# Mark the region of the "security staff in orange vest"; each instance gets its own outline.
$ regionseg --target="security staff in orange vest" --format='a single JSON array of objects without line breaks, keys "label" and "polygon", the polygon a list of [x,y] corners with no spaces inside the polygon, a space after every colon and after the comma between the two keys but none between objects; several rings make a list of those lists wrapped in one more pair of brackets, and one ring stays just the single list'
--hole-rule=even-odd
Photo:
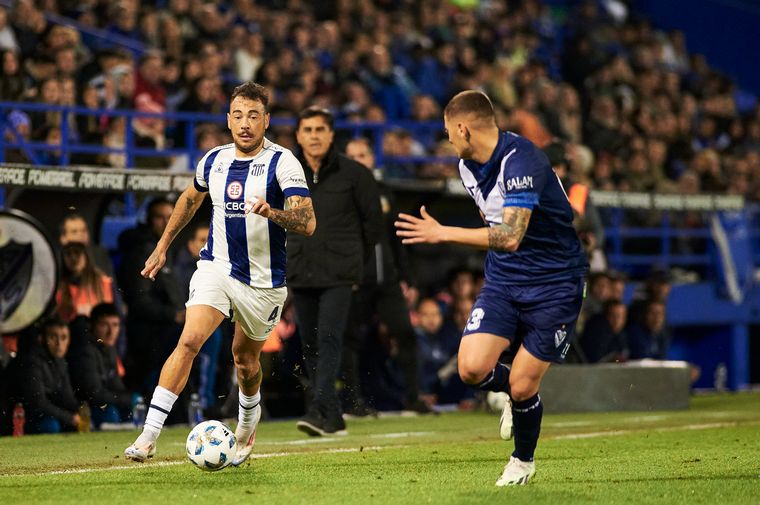
[{"label": "security staff in orange vest", "polygon": [[555,172],[560,179],[567,195],[575,216],[574,225],[588,255],[591,271],[606,270],[607,266],[604,254],[604,228],[598,211],[590,197],[590,189],[587,185],[574,181],[569,172],[569,162],[567,158],[565,145],[558,140],[543,148]]}]

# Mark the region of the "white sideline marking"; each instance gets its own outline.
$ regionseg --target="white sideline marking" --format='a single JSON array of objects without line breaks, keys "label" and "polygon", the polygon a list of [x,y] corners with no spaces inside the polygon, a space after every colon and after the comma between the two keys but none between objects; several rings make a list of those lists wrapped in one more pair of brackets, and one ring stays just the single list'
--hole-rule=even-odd
[{"label": "white sideline marking", "polygon": [[587,426],[597,424],[591,421],[568,421],[566,422],[551,422],[543,423],[543,426],[554,428],[574,427]]},{"label": "white sideline marking", "polygon": [[608,436],[616,436],[645,432],[654,432],[658,433],[663,432],[683,431],[694,430],[700,430],[727,427],[734,427],[740,424],[736,422],[727,422],[725,423],[707,423],[648,429],[615,430],[594,432],[573,434],[559,435],[547,437],[545,439],[558,440],[570,440],[594,438]]},{"label": "white sideline marking", "polygon": [[[127,470],[144,469],[156,467],[164,467],[189,464],[188,461],[183,460],[181,461],[161,461],[153,463],[136,463],[128,465],[116,465],[107,467],[85,468],[58,470],[28,474],[13,473],[15,474],[0,474],[0,477],[16,477],[79,474],[118,470]],[[318,454],[329,454],[350,453],[368,451],[377,451],[389,448],[403,448],[407,446],[403,445],[395,445],[393,446],[366,446],[347,448],[338,448],[312,452],[284,452],[251,454],[250,459],[262,459],[291,456]]]},{"label": "white sideline marking", "polygon": [[[317,444],[347,440],[347,437],[312,437],[314,438],[280,441],[272,440],[268,440],[257,442],[256,446],[263,445],[294,445],[292,446]],[[431,431],[423,431],[419,432],[403,432],[379,434],[372,434],[367,436],[368,438],[385,439],[391,439],[412,437],[427,436],[436,433]],[[170,445],[179,446],[184,446],[185,444],[181,442],[174,442]],[[360,437],[354,437],[353,440]]]}]

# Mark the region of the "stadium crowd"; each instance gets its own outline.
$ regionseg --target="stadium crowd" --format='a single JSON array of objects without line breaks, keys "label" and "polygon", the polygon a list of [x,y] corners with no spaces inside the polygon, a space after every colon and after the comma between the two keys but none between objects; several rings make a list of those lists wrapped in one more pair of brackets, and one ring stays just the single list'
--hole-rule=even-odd
[{"label": "stadium crowd", "polygon": [[[689,194],[720,191],[760,201],[760,109],[754,97],[740,91],[729,79],[709,67],[702,56],[689,54],[681,32],[660,32],[628,9],[623,16],[585,0],[562,20],[538,0],[486,2],[470,10],[442,0],[404,1],[340,0],[320,3],[241,0],[211,3],[198,0],[41,2],[22,0],[10,8],[0,6],[0,48],[3,52],[0,100],[155,112],[176,111],[224,113],[230,88],[252,78],[271,89],[273,118],[292,118],[311,103],[331,109],[338,119],[352,121],[440,121],[441,107],[459,89],[481,89],[491,96],[502,128],[518,132],[546,149],[554,166],[564,165],[563,182],[589,188]],[[55,318],[21,336],[5,376],[5,424],[16,401],[25,401],[28,432],[74,429],[82,422],[79,404],[88,404],[93,423],[126,421],[138,396],[148,396],[182,326],[188,275],[209,230],[199,227],[176,249],[175,267],[154,283],[121,273],[142,263],[165,226],[173,203],[156,199],[147,206],[147,222],[121,237],[117,269],[103,250],[90,242],[84,219],[72,215],[61,223],[61,276]],[[669,286],[667,273],[655,272],[630,306],[623,304],[624,275],[605,271],[603,257],[592,277],[571,360],[591,362],[665,357],[669,340],[663,314]],[[475,404],[475,392],[461,382],[456,372],[457,345],[482,279],[480,272],[459,268],[452,271],[446,288],[401,282],[417,338],[421,398],[429,405],[455,404],[468,409]],[[293,308],[287,307],[265,350],[265,404],[272,415],[298,415],[303,396],[302,358]],[[8,114],[8,122],[21,137],[57,146],[68,141],[124,147],[126,121],[103,114],[70,116],[67,140],[62,137],[60,112],[23,112],[21,107]],[[440,132],[422,128],[394,128],[385,132],[381,143],[385,162],[378,170],[388,177],[433,178],[458,177],[454,163],[410,162],[403,158],[419,155],[452,156],[451,148]],[[404,392],[397,342],[383,324],[374,324],[361,356],[369,378],[361,380],[364,395],[374,408],[399,409]],[[213,415],[230,414],[235,406],[229,350],[230,328],[224,325],[203,349],[183,404],[194,391]],[[182,123],[142,118],[131,123],[138,145],[158,148],[188,147]],[[198,124],[194,140],[201,151],[230,140],[219,123]],[[592,262],[604,239],[584,202],[579,203],[590,214],[581,228]],[[124,166],[123,154],[74,154],[71,163]],[[296,148],[292,127],[274,126],[268,136],[285,147]],[[185,156],[172,161],[142,158],[138,166],[189,168]],[[45,391],[22,391],[31,374],[44,373]],[[23,148],[6,150],[6,162],[30,162]],[[41,153],[43,164],[60,163],[59,151]],[[45,14],[58,14],[75,20],[77,24],[58,24]],[[685,214],[683,226],[693,226],[699,215]],[[86,231],[67,239],[72,223]],[[170,421],[182,421],[186,409],[178,408]],[[102,320],[117,317],[107,331]],[[108,37],[95,36],[90,28],[102,30]],[[113,41],[130,39],[129,49]],[[28,403],[24,395],[47,400]]]},{"label": "stadium crowd", "polygon": [[[223,113],[231,87],[251,78],[269,87],[273,96],[272,116],[292,118],[309,103],[329,107],[338,118],[351,121],[440,120],[441,106],[460,88],[483,89],[493,99],[503,128],[519,132],[542,147],[557,138],[566,144],[573,177],[594,188],[685,193],[726,192],[760,200],[760,109],[755,98],[709,66],[703,56],[688,53],[683,33],[658,31],[619,0],[622,10],[608,10],[593,0],[582,1],[561,20],[538,0],[485,2],[466,10],[444,0],[406,1],[339,0],[312,5],[300,0],[209,2],[199,0],[42,2],[21,0],[12,8],[0,7],[0,47],[3,51],[0,99],[111,109],[133,109],[149,112],[180,111]],[[452,154],[438,131],[396,128],[386,132],[382,144],[387,157]],[[96,115],[72,117],[70,136],[83,142],[122,148],[125,141],[125,120]],[[60,113],[14,111],[8,119],[22,136],[54,145],[70,140],[61,138]],[[186,140],[182,124],[143,118],[132,123],[140,146],[184,147]],[[451,163],[408,164],[389,161],[384,168],[392,176],[434,178],[457,176]],[[200,150],[223,142],[226,135],[218,124],[202,124],[195,131]],[[123,155],[77,155],[73,162],[123,165]],[[271,130],[272,141],[293,147],[292,128],[278,127]],[[45,14],[60,14],[77,22],[71,26],[50,21]],[[59,155],[54,150],[43,155],[42,162],[57,164]],[[6,161],[24,161],[24,152],[6,153]],[[111,39],[98,37],[76,26],[102,30]],[[141,164],[167,165],[167,161],[143,160]],[[130,50],[113,41],[131,40]]]}]

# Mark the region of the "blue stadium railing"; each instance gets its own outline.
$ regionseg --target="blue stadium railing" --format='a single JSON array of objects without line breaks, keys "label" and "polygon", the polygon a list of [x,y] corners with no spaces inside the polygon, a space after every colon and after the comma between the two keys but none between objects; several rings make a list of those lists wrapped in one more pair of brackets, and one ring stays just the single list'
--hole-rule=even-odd
[{"label": "blue stadium railing", "polygon": [[[193,165],[204,153],[197,150],[195,132],[198,125],[208,123],[226,125],[226,115],[183,112],[152,113],[133,110],[95,109],[79,106],[48,105],[39,103],[1,101],[0,106],[0,131],[5,132],[0,141],[0,162],[4,161],[4,150],[10,148],[21,149],[34,163],[37,151],[61,151],[61,165],[68,165],[72,154],[124,154],[126,158],[126,168],[134,168],[136,156],[167,157],[190,155]],[[425,135],[440,133],[444,127],[442,121],[419,122],[414,121],[366,122],[336,121],[336,130],[348,132],[353,136],[367,136],[373,140],[378,167],[384,163],[382,144],[384,133],[396,129],[403,129],[412,133]],[[88,116],[116,118],[125,118],[125,148],[109,148],[102,145],[84,144],[78,142],[71,136],[75,131],[70,119],[75,116]],[[60,124],[62,145],[52,145],[42,142],[24,141],[7,118],[12,111],[31,112],[57,112],[61,114]],[[166,120],[169,130],[179,127],[184,129],[183,135],[186,147],[179,149],[174,148],[156,149],[136,146],[136,138],[132,122],[139,119],[157,119]],[[453,159],[430,156],[407,156],[392,158],[397,163],[420,163],[440,161],[453,161]],[[270,127],[295,126],[295,119],[274,117],[270,120]],[[5,133],[9,133],[13,138],[7,139]]]}]

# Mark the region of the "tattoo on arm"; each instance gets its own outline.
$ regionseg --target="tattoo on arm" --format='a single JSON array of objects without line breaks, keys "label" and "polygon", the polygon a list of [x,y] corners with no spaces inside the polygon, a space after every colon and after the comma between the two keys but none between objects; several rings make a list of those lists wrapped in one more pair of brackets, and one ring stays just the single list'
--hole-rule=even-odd
[{"label": "tattoo on arm", "polygon": [[179,233],[190,221],[205,197],[205,193],[191,195],[188,191],[184,191],[177,202],[167,225],[164,235],[168,238],[170,242],[174,240]]},{"label": "tattoo on arm", "polygon": [[275,209],[270,209],[269,219],[287,230],[299,233],[306,234],[310,224],[314,217],[314,211],[310,198],[299,196],[292,196],[288,198],[289,209],[285,210]]},{"label": "tattoo on arm", "polygon": [[515,251],[523,238],[527,229],[531,214],[531,209],[520,207],[505,207],[503,211],[502,224],[488,228],[489,249],[501,251]]}]

